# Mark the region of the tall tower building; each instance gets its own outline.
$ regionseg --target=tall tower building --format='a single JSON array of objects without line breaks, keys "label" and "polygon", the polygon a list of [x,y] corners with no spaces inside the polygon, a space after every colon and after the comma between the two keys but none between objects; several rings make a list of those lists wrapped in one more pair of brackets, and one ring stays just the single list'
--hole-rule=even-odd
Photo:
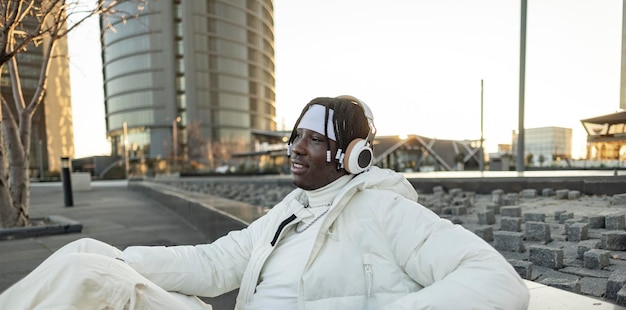
[{"label": "tall tower building", "polygon": [[200,1],[165,0],[147,2],[146,6],[139,8],[136,3],[128,2],[119,7],[118,12],[128,12],[126,19],[113,16],[101,21],[101,27],[113,26],[114,31],[106,31],[102,39],[107,135],[110,139],[113,155],[123,156],[126,151],[131,159],[162,159],[175,158],[204,163],[213,166],[222,164],[231,154],[252,151],[259,141],[255,140],[254,131],[276,131],[275,106],[273,12],[273,0],[214,0]]},{"label": "tall tower building", "polygon": [[[49,172],[61,172],[61,157],[74,157],[74,144],[69,67],[67,37],[61,37],[56,40],[56,47],[50,60],[50,65],[47,78],[47,90],[42,102],[35,111],[32,121],[30,154],[29,158],[30,176],[34,178],[44,177]],[[35,92],[41,70],[41,66],[43,59],[43,49],[41,45],[35,46],[30,44],[27,51],[17,55],[18,69],[20,74],[22,90],[25,99],[29,101]],[[7,101],[15,118],[17,114],[15,108],[7,64],[3,68],[2,78],[0,85],[4,97]],[[47,36],[43,40],[50,40]]]},{"label": "tall tower building", "polygon": [[621,65],[620,78],[621,76],[620,85],[620,103],[619,108],[626,110],[626,0],[623,0],[622,21],[622,36],[621,45],[622,49],[621,58]]}]

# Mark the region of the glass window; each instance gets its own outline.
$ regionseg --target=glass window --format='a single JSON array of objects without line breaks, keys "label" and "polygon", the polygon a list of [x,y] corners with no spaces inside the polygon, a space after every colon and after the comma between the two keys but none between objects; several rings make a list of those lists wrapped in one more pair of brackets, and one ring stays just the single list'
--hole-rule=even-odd
[{"label": "glass window", "polygon": [[128,93],[112,97],[107,100],[107,111],[110,113],[143,107],[153,106],[154,102],[153,93],[152,91],[141,91],[139,92]]},{"label": "glass window", "polygon": [[235,109],[244,111],[248,111],[249,103],[248,97],[243,95],[237,95],[225,93],[219,93],[218,95],[219,105],[223,107],[228,107],[232,109]]},{"label": "glass window", "polygon": [[221,110],[216,113],[213,118],[213,123],[219,126],[229,126],[249,128],[250,126],[250,121],[248,113],[244,112],[228,111]]},{"label": "glass window", "polygon": [[228,73],[243,76],[247,76],[247,64],[241,61],[223,58],[217,58],[216,62],[217,66],[216,70],[222,73]]},{"label": "glass window", "polygon": [[127,55],[141,53],[148,53],[150,50],[150,38],[146,35],[144,36],[136,36],[124,39],[107,45],[104,51],[107,60],[114,60],[120,58]]},{"label": "glass window", "polygon": [[152,88],[153,86],[152,73],[148,72],[149,73],[139,73],[116,78],[109,80],[106,84],[107,91],[107,95],[112,96],[121,93],[138,89],[145,88]]},{"label": "glass window", "polygon": [[244,45],[239,43],[235,43],[215,38],[211,38],[210,41],[212,49],[220,54],[229,56],[235,58],[246,59],[247,55],[247,47]]},{"label": "glass window", "polygon": [[248,89],[248,81],[245,79],[236,78],[227,76],[218,76],[218,87],[222,90],[237,92],[247,93]]},{"label": "glass window", "polygon": [[138,111],[126,112],[117,114],[113,114],[108,116],[108,126],[109,130],[122,129],[124,120],[130,126],[135,127],[151,125],[154,123],[154,119],[153,114],[151,110],[136,110]]},{"label": "glass window", "polygon": [[222,2],[217,2],[215,6],[215,15],[231,20],[238,23],[244,23],[246,19],[245,13],[242,9],[231,6],[230,3]]},{"label": "glass window", "polygon": [[109,63],[104,67],[106,76],[108,79],[112,78],[132,72],[138,71],[149,70],[151,67],[151,54],[146,53],[117,59]]}]

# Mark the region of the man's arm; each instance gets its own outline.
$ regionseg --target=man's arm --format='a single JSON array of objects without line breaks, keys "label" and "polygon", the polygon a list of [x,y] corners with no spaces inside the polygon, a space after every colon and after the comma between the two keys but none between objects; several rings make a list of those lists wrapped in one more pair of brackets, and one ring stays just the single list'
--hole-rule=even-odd
[{"label": "man's arm", "polygon": [[387,218],[386,228],[398,255],[398,263],[403,265],[408,275],[425,288],[398,300],[388,309],[526,309],[529,301],[529,292],[523,281],[504,257],[490,245],[466,229],[441,218],[421,205],[405,200],[399,200],[392,208],[391,217]]}]

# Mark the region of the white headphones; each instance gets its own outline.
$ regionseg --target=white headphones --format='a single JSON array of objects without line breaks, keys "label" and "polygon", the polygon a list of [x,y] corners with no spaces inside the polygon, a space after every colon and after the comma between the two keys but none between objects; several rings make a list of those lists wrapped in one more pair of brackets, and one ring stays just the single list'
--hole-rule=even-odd
[{"label": "white headphones", "polygon": [[376,132],[373,121],[373,115],[369,107],[362,101],[355,97],[347,95],[337,96],[337,98],[350,100],[354,103],[362,108],[367,119],[370,129],[366,138],[367,139],[358,138],[351,141],[348,145],[347,149],[344,154],[341,154],[341,150],[338,149],[337,156],[346,171],[352,174],[358,174],[369,169],[372,165],[374,159],[372,147],[372,143]]}]

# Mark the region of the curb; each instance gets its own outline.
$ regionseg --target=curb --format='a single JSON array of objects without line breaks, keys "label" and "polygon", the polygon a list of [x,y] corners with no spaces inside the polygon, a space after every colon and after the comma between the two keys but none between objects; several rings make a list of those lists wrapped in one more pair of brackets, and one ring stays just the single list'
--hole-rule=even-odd
[{"label": "curb", "polygon": [[0,240],[7,240],[22,239],[40,236],[74,233],[78,233],[82,232],[83,225],[79,222],[59,215],[52,215],[45,218],[41,218],[51,223],[45,225],[37,226],[19,227],[0,229]]}]

